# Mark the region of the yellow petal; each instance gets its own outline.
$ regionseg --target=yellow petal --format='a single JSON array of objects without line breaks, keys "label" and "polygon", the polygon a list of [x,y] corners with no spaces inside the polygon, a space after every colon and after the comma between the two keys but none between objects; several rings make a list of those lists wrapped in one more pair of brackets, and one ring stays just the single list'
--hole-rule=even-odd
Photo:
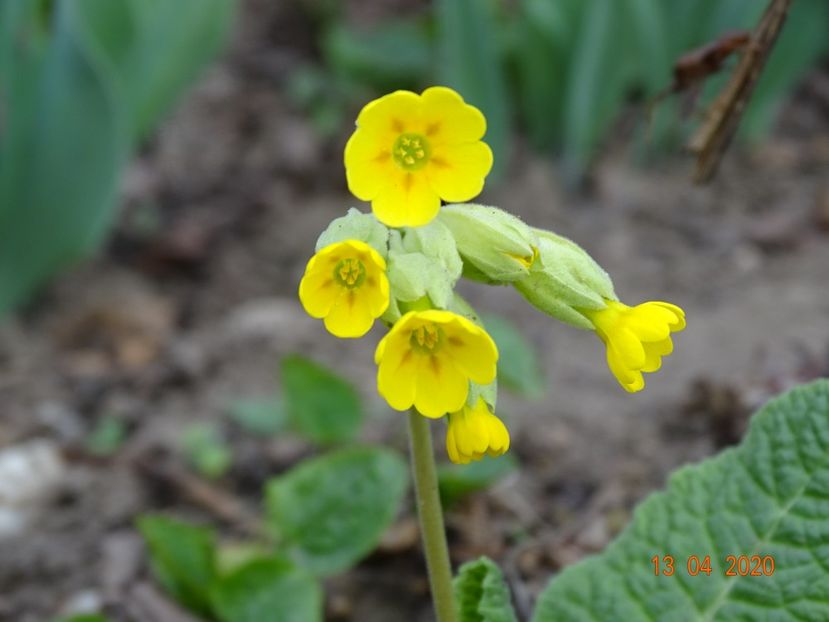
[{"label": "yellow petal", "polygon": [[392,139],[387,143],[391,146],[395,136],[405,132],[420,131],[421,97],[411,91],[399,90],[372,101],[361,110],[356,122],[357,126],[377,135],[388,135]]},{"label": "yellow petal", "polygon": [[393,137],[358,128],[347,142],[344,154],[344,161],[348,186],[350,191],[358,198],[365,201],[370,201],[382,190],[390,170],[396,167],[391,157],[391,146],[393,142]]},{"label": "yellow petal", "polygon": [[324,272],[316,270],[305,275],[300,282],[299,291],[299,298],[306,312],[312,317],[319,319],[326,317],[340,293],[342,288],[336,284],[330,271]]},{"label": "yellow petal", "polygon": [[488,384],[494,381],[497,371],[497,365],[498,353],[496,345],[488,333],[475,325],[465,318],[456,315],[456,322],[446,328],[447,334],[446,348],[449,354],[463,373],[473,381],[479,384]]},{"label": "yellow petal", "polygon": [[351,290],[341,287],[341,293],[337,298],[324,319],[325,328],[334,335],[341,338],[354,338],[363,336],[369,331],[374,321],[374,317],[371,312],[363,297],[359,295],[359,290]]},{"label": "yellow petal", "polygon": [[386,337],[378,347],[378,351],[382,350],[382,359],[379,363],[377,381],[379,394],[383,396],[392,408],[403,411],[408,409],[414,404],[416,384],[416,362],[413,352],[394,338],[389,342]]},{"label": "yellow petal", "polygon": [[480,194],[484,184],[484,179],[491,169],[493,162],[493,156],[489,146],[482,142],[475,142],[462,145],[435,147],[426,168],[426,172],[431,186],[446,202],[460,202],[469,200]]},{"label": "yellow petal", "polygon": [[644,380],[641,372],[636,370],[631,370],[625,367],[618,355],[612,347],[607,347],[607,359],[608,365],[617,380],[624,389],[629,392],[636,392],[640,390],[644,387]]},{"label": "yellow petal", "polygon": [[621,361],[625,367],[633,369],[640,369],[645,363],[645,353],[641,341],[636,337],[632,331],[622,325],[616,325],[613,330],[608,336],[610,343],[619,356]]},{"label": "yellow petal", "polygon": [[486,129],[486,121],[484,115],[475,107],[465,103],[459,94],[446,87],[431,87],[422,93],[422,106],[423,132],[432,145],[455,144],[468,143],[478,141],[484,136]]},{"label": "yellow petal", "polygon": [[440,356],[426,356],[418,355],[416,375],[415,406],[422,415],[432,418],[440,418],[448,412],[453,412],[461,409],[467,398],[469,386],[467,378],[457,369],[449,358]]},{"label": "yellow petal", "polygon": [[440,196],[432,189],[422,171],[410,173],[398,169],[391,175],[387,177],[386,184],[372,202],[372,209],[376,217],[384,224],[391,227],[401,227],[406,226],[415,227],[424,225],[431,221],[438,213],[440,206]]}]

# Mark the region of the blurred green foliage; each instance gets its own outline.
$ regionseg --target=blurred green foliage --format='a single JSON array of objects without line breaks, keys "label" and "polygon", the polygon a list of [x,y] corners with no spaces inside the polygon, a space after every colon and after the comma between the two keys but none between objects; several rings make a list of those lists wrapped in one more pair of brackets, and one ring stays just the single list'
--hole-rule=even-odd
[{"label": "blurred green foliage", "polygon": [[138,527],[147,544],[152,568],[159,583],[182,605],[206,619],[221,622],[314,622],[322,619],[323,599],[319,577],[345,571],[374,548],[397,514],[409,480],[405,461],[394,451],[375,447],[353,447],[305,461],[286,473],[271,478],[266,485],[266,528],[259,539],[221,546],[210,529],[159,515],[148,515],[139,519]]},{"label": "blurred green foliage", "polygon": [[226,442],[217,426],[209,423],[199,423],[190,426],[185,429],[180,442],[182,451],[189,464],[200,474],[207,478],[214,479],[222,477],[231,467],[233,462],[232,450]]},{"label": "blurred green foliage", "polygon": [[134,148],[224,41],[236,0],[51,0],[3,0],[0,4],[0,315],[20,302],[52,273],[96,247],[111,220],[120,172]]},{"label": "blurred green foliage", "polygon": [[[374,96],[397,88],[421,89],[430,84],[446,84],[455,88],[470,102],[481,108],[488,118],[487,140],[493,148],[498,168],[507,164],[510,131],[516,126],[522,128],[534,146],[545,153],[560,153],[571,180],[583,175],[595,156],[599,145],[628,102],[636,100],[640,147],[646,133],[651,147],[676,146],[696,120],[683,118],[675,97],[659,104],[646,132],[646,101],[671,84],[673,63],[685,52],[713,41],[729,31],[754,27],[767,3],[759,0],[480,0],[433,0],[431,11],[406,20],[398,19],[368,28],[346,26],[343,7],[327,2],[311,2],[320,23],[322,67],[301,67],[292,82],[309,86],[297,101],[308,105],[314,119],[325,119],[326,129],[344,123],[346,111]],[[824,0],[799,0],[792,5],[790,15],[746,113],[741,129],[743,137],[755,141],[767,135],[782,99],[829,48],[829,3]],[[711,98],[727,73],[709,80],[698,108]]]}]

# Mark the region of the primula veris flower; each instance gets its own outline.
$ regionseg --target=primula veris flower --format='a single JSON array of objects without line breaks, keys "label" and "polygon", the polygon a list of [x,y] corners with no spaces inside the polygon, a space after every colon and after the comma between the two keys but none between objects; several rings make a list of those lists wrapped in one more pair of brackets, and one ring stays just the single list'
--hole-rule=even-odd
[{"label": "primula veris flower", "polygon": [[684,310],[670,303],[653,301],[630,307],[618,301],[606,300],[606,308],[599,310],[581,310],[593,323],[597,334],[606,345],[608,366],[623,388],[629,392],[637,392],[644,387],[643,372],[654,372],[660,369],[662,357],[670,354],[673,350],[673,343],[670,334],[684,329],[686,325]]},{"label": "primula veris flower", "polygon": [[488,384],[495,379],[498,354],[494,341],[484,330],[462,316],[443,310],[409,311],[402,316],[378,345],[375,354],[375,361],[378,365],[378,390],[392,408],[403,411],[413,406],[424,416],[437,419],[449,412],[460,411],[468,397],[470,380],[479,384]]},{"label": "primula veris flower", "polygon": [[380,221],[390,227],[421,226],[432,220],[439,211],[442,199],[449,202],[467,201],[480,193],[493,162],[492,151],[481,140],[486,130],[486,120],[478,109],[465,103],[459,94],[447,87],[431,87],[419,95],[409,91],[399,90],[371,102],[364,107],[357,118],[357,128],[346,145],[344,159],[349,190],[360,199],[371,202],[373,212]]},{"label": "primula veris flower", "polygon": [[315,254],[308,263],[299,288],[299,297],[307,313],[313,317],[323,319],[327,330],[338,337],[347,338],[361,337],[369,331],[375,319],[384,313],[389,304],[389,283],[386,273],[386,263],[379,253],[367,244],[358,240],[348,240],[328,245]]},{"label": "primula veris flower", "polygon": [[446,450],[451,461],[457,464],[467,464],[472,461],[481,459],[485,454],[494,457],[502,455],[509,449],[510,441],[509,434],[503,422],[491,412],[484,399],[479,399],[474,407],[465,406],[459,411],[450,413],[446,437]]}]

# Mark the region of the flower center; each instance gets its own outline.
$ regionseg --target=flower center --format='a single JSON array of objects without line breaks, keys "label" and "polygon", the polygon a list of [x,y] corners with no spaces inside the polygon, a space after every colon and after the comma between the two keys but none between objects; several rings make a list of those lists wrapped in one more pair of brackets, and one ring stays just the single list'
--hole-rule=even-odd
[{"label": "flower center", "polygon": [[425,354],[433,354],[441,348],[445,337],[443,330],[438,326],[434,324],[426,324],[413,330],[410,337],[410,343],[413,349]]},{"label": "flower center", "polygon": [[402,168],[407,171],[412,171],[420,169],[427,163],[430,153],[429,143],[422,135],[414,133],[405,133],[398,136],[394,143],[392,150],[392,155],[395,162]]},{"label": "flower center", "polygon": [[334,270],[334,280],[342,286],[351,289],[359,287],[364,281],[366,277],[366,270],[364,265],[359,259],[353,258],[344,258],[338,262]]}]

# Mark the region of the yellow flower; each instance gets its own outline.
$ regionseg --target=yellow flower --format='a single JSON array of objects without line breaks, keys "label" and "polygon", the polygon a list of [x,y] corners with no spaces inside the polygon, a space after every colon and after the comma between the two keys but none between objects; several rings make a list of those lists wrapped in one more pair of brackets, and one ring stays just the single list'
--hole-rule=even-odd
[{"label": "yellow flower", "polygon": [[394,409],[405,410],[413,406],[424,416],[436,418],[461,409],[467,399],[470,380],[482,385],[489,384],[495,379],[498,354],[494,341],[484,330],[462,316],[443,310],[410,311],[398,320],[387,335],[379,343],[375,353],[375,361],[378,365],[378,391]]},{"label": "yellow flower", "polygon": [[636,392],[644,388],[643,372],[656,372],[661,366],[661,358],[673,352],[673,343],[669,334],[685,329],[685,311],[670,303],[653,301],[630,307],[617,301],[607,300],[607,306],[599,310],[580,310],[592,322],[598,335],[607,346],[607,361],[610,369],[623,388],[629,392]]},{"label": "yellow flower", "polygon": [[503,422],[491,412],[484,399],[479,399],[475,407],[464,406],[462,410],[450,414],[446,438],[446,447],[450,460],[457,464],[466,464],[474,460],[479,460],[486,454],[495,457],[502,455],[509,449],[510,441],[509,434]]},{"label": "yellow flower", "polygon": [[360,337],[369,331],[375,319],[383,314],[389,305],[389,282],[386,275],[386,262],[373,248],[360,240],[347,240],[328,245],[315,254],[308,263],[299,287],[299,297],[307,313],[313,317],[323,319],[327,330],[336,336],[344,338]]},{"label": "yellow flower", "polygon": [[378,220],[391,227],[424,226],[435,217],[443,200],[450,202],[464,202],[480,194],[493,161],[491,149],[481,140],[486,130],[486,120],[478,109],[465,103],[459,94],[447,87],[430,87],[420,95],[407,91],[399,90],[371,102],[364,107],[357,118],[357,128],[346,145],[344,158],[349,189],[359,199],[371,202],[373,211]]}]

